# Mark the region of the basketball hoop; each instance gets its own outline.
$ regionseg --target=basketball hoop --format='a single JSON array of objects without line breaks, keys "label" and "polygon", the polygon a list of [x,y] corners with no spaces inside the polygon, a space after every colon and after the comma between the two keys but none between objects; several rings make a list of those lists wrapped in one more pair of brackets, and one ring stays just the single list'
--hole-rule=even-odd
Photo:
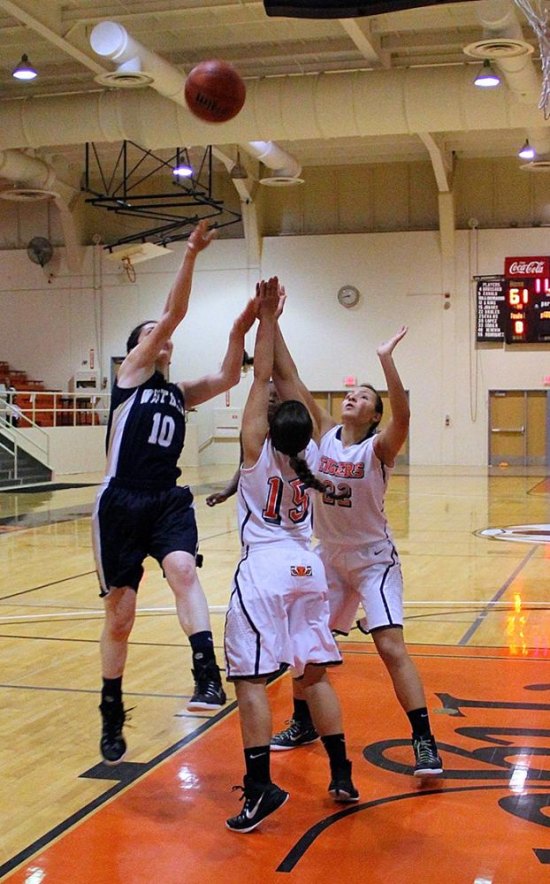
[{"label": "basketball hoop", "polygon": [[543,84],[538,107],[543,110],[545,119],[550,118],[550,27],[548,22],[549,10],[546,0],[515,0],[516,5],[520,8],[526,17],[538,40],[541,60]]},{"label": "basketball hoop", "polygon": [[131,260],[130,256],[124,256],[121,260],[122,266],[124,270],[129,281],[133,284],[136,280],[136,272]]},{"label": "basketball hoop", "polygon": [[136,280],[136,275],[135,264],[155,258],[172,254],[172,250],[164,246],[161,246],[148,242],[123,245],[121,248],[103,247],[108,249],[107,259],[114,262],[119,262],[129,281],[133,284]]}]

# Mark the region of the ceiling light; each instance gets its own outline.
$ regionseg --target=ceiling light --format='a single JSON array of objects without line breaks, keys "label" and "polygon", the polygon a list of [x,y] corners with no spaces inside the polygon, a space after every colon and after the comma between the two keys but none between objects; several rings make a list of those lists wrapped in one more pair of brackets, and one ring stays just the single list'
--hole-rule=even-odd
[{"label": "ceiling light", "polygon": [[528,160],[532,160],[536,157],[536,152],[534,148],[529,144],[529,140],[526,139],[521,149],[518,153],[518,157]]},{"label": "ceiling light", "polygon": [[191,177],[193,174],[193,169],[190,162],[187,148],[181,151],[177,148],[175,165],[173,168],[173,175],[177,177]]},{"label": "ceiling light", "polygon": [[184,164],[181,164],[173,169],[173,175],[180,177],[191,177],[193,173],[193,169],[189,166]]},{"label": "ceiling light", "polygon": [[233,166],[230,171],[230,176],[232,180],[241,179],[248,179],[248,174],[246,168],[241,164],[239,151],[237,151],[237,158],[236,162]]},{"label": "ceiling light", "polygon": [[22,80],[31,80],[38,76],[37,72],[29,61],[28,56],[23,54],[20,61],[17,66],[12,70],[12,77]]},{"label": "ceiling light", "polygon": [[498,86],[501,81],[498,75],[493,69],[489,60],[485,59],[481,68],[474,80],[474,84],[479,87],[486,88],[490,88]]}]

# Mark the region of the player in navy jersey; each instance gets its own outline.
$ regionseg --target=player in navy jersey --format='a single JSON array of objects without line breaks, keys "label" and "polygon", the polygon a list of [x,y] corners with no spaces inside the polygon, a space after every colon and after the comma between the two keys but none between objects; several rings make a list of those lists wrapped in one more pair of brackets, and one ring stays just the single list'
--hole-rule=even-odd
[{"label": "player in navy jersey", "polygon": [[105,621],[100,642],[103,680],[100,709],[102,719],[101,754],[106,763],[117,764],[127,752],[123,731],[125,716],[122,693],[122,678],[126,662],[129,636],[135,619],[137,591],[143,574],[143,560],[149,555],[157,559],[174,594],[179,622],[192,647],[194,690],[188,709],[219,709],[226,700],[215,655],[207,602],[195,570],[198,537],[191,489],[176,484],[181,472],[177,465],[184,444],[186,411],[229,389],[239,381],[244,347],[244,337],[256,318],[253,298],[235,321],[229,337],[228,348],[219,371],[190,382],[170,383],[167,378],[172,351],[171,336],[187,312],[196,255],[210,244],[214,234],[203,220],[195,227],[186,244],[185,255],[159,320],[143,322],[132,331],[127,342],[127,355],[119,369],[113,389],[107,431],[107,465],[105,478],[97,497],[92,523],[95,561],[105,608]]},{"label": "player in navy jersey", "polygon": [[[276,336],[274,378],[281,397],[299,391],[320,428],[319,454],[316,471],[318,478],[329,481],[331,490],[338,492],[339,500],[330,495],[315,496],[314,532],[320,541],[317,551],[325,566],[329,588],[332,628],[336,633],[347,634],[354,622],[359,604],[363,606],[365,617],[356,623],[360,630],[371,635],[377,650],[391,678],[396,696],[410,722],[415,760],[414,776],[439,776],[442,772],[442,764],[431,729],[424,691],[418,672],[407,650],[403,635],[403,582],[399,558],[384,511],[384,499],[388,480],[396,458],[408,435],[409,421],[408,399],[393,359],[393,352],[408,330],[404,327],[376,349],[387,384],[391,416],[385,427],[378,431],[383,409],[382,399],[372,386],[362,385],[350,391],[343,401],[340,425],[318,405],[301,380],[279,328]],[[270,746],[275,750],[289,750],[318,739],[300,683],[294,680],[294,714],[287,728],[274,735]]]},{"label": "player in navy jersey", "polygon": [[267,417],[277,312],[281,307],[277,278],[258,284],[259,324],[254,355],[254,379],[244,411],[242,429],[243,462],[238,489],[239,528],[242,547],[241,558],[235,573],[227,615],[224,642],[228,679],[235,683],[243,741],[246,772],[242,789],[244,802],[241,812],[226,821],[227,828],[240,833],[250,832],[287,801],[289,794],[271,781],[270,768],[271,712],[266,690],[267,679],[278,672],[283,664],[290,666],[308,700],[330,762],[331,777],[328,791],[337,802],[354,802],[360,797],[351,780],[351,762],[347,759],[340,704],[325,669],[342,661],[328,624],[329,613],[324,565],[310,548],[311,526],[309,488],[322,492],[326,485],[316,480],[310,469],[316,458],[312,418],[302,401],[284,401],[276,408],[269,421]]}]

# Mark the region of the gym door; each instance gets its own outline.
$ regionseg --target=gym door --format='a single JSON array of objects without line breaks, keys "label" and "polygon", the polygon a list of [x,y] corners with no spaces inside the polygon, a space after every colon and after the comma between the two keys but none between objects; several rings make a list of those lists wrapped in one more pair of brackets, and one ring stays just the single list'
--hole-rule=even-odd
[{"label": "gym door", "polygon": [[548,431],[549,411],[549,392],[542,390],[513,390],[509,391],[495,390],[489,392],[489,464],[494,467],[502,463],[525,466],[530,465],[545,465],[550,462],[548,451],[550,443],[550,435]]}]

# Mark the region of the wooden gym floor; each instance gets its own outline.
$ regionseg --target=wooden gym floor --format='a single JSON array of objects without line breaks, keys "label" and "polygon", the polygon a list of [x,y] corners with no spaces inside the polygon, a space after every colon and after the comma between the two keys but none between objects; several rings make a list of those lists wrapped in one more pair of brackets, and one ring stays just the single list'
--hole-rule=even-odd
[{"label": "wooden gym floor", "polygon": [[[361,799],[357,805],[338,806],[327,796],[328,765],[320,743],[272,756],[273,779],[292,793],[288,804],[250,835],[237,835],[225,829],[225,818],[239,810],[238,794],[230,788],[242,782],[242,749],[233,689],[228,687],[228,705],[218,714],[189,714],[184,707],[192,689],[189,646],[178,627],[170,593],[154,561],[147,568],[125,676],[125,704],[134,707],[126,731],[129,747],[126,761],[114,769],[99,763],[99,640],[102,612],[92,560],[89,519],[99,475],[70,477],[77,486],[25,493],[0,492],[0,688],[2,696],[0,804],[2,808],[0,880],[30,884],[113,884],[243,882],[391,882],[395,884],[511,884],[550,881],[550,712],[548,559],[550,555],[549,483],[545,469],[412,468],[393,477],[386,506],[402,560],[406,585],[406,638],[425,685],[432,722],[446,769],[442,778],[421,783],[412,776],[408,723],[395,698],[371,640],[354,631],[341,645],[345,664],[332,675],[343,704],[349,750]],[[238,549],[233,500],[209,510],[204,498],[231,474],[230,466],[191,470],[186,477],[195,492],[204,566],[200,575],[208,597],[220,662],[225,604]],[[291,713],[290,679],[285,675],[269,686],[277,728]]]}]

